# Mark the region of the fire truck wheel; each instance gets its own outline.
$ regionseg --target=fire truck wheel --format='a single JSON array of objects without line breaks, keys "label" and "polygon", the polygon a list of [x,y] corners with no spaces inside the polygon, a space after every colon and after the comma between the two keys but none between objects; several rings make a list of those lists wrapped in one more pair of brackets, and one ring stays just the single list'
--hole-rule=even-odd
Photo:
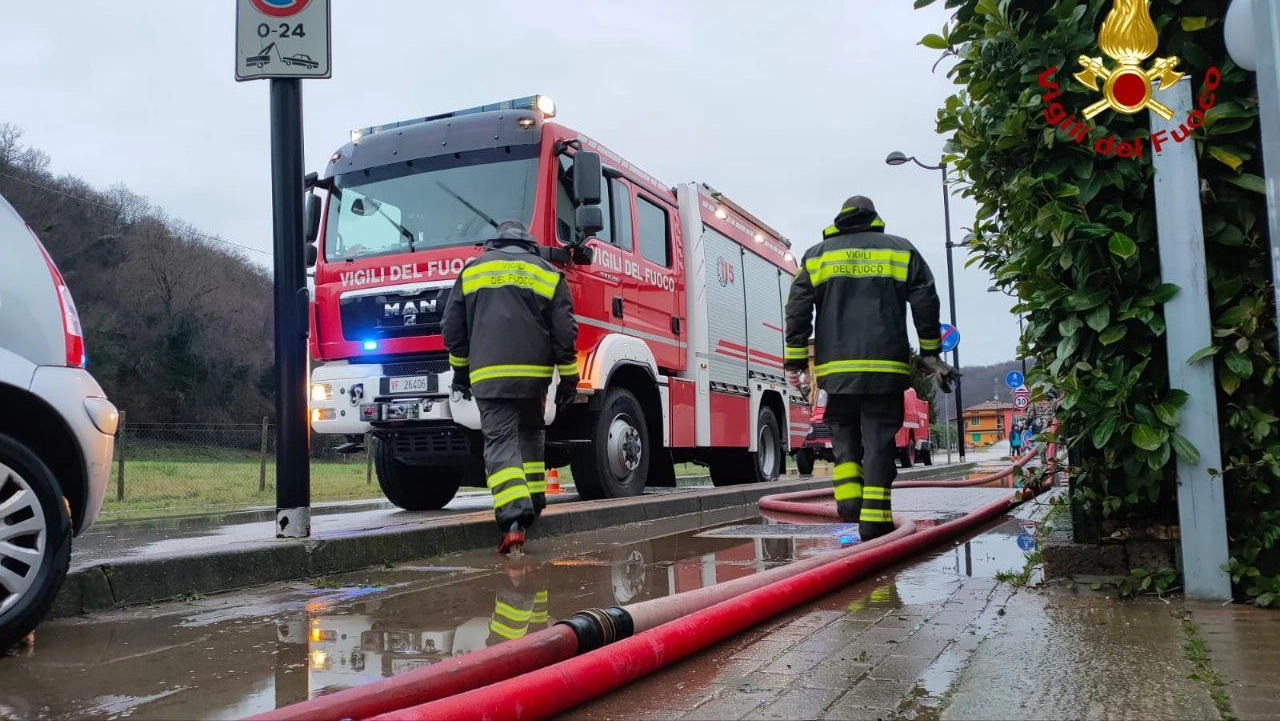
[{"label": "fire truck wheel", "polygon": [[440,510],[453,499],[468,472],[464,465],[430,465],[420,466],[406,464],[394,459],[391,446],[380,439],[374,438],[374,464],[380,487],[387,499],[400,508],[410,511]]},{"label": "fire truck wheel", "polygon": [[652,454],[647,424],[642,406],[634,394],[623,388],[612,388],[607,393],[599,410],[590,414],[588,421],[590,446],[574,452],[571,467],[576,487],[581,497],[587,500],[635,496],[643,492]]},{"label": "fire truck wheel", "polygon": [[914,434],[910,434],[906,447],[899,451],[899,458],[902,468],[910,468],[914,465],[916,453],[915,448],[916,444]]},{"label": "fire truck wheel", "polygon": [[926,443],[920,452],[919,458],[924,466],[933,466],[932,451],[932,445],[927,443]]},{"label": "fire truck wheel", "polygon": [[776,481],[784,464],[780,425],[772,409],[763,405],[759,408],[758,425],[757,451],[751,454],[755,482],[769,482]]},{"label": "fire truck wheel", "polygon": [[795,452],[795,462],[798,473],[802,475],[811,475],[814,468],[815,460],[812,453],[807,449],[802,448]]}]

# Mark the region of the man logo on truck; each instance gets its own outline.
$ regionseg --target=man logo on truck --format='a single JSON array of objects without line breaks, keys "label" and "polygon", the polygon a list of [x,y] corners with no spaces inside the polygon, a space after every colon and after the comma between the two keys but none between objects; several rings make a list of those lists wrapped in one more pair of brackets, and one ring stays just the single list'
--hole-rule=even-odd
[{"label": "man logo on truck", "polygon": [[414,302],[410,301],[403,303],[384,303],[384,317],[409,316],[421,313],[434,313],[437,309],[437,299],[431,299]]}]

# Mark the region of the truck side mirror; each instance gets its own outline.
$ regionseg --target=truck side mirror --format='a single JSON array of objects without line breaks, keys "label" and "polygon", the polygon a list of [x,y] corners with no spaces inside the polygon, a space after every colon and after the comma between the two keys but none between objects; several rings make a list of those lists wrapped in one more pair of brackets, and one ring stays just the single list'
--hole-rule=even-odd
[{"label": "truck side mirror", "polygon": [[595,205],[601,202],[601,160],[598,153],[586,151],[580,151],[573,156],[573,192],[575,204],[580,205]]},{"label": "truck side mirror", "polygon": [[318,249],[314,244],[308,243],[306,246],[305,255],[306,267],[310,268],[314,267],[318,259]]},{"label": "truck side mirror", "polygon": [[575,226],[581,238],[588,238],[594,235],[604,228],[603,213],[598,203],[591,205],[580,205],[575,210]]},{"label": "truck side mirror", "polygon": [[320,200],[318,196],[313,193],[307,196],[304,215],[305,221],[304,225],[305,233],[305,241],[308,243],[314,243],[317,239],[320,223]]}]

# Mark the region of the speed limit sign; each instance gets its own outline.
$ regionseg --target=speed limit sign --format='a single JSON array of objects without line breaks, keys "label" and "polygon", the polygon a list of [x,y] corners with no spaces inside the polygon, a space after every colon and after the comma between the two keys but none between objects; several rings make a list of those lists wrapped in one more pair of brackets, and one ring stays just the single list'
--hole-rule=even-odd
[{"label": "speed limit sign", "polygon": [[1028,390],[1024,388],[1019,389],[1014,391],[1012,401],[1015,408],[1019,410],[1024,410],[1029,407],[1030,395]]}]

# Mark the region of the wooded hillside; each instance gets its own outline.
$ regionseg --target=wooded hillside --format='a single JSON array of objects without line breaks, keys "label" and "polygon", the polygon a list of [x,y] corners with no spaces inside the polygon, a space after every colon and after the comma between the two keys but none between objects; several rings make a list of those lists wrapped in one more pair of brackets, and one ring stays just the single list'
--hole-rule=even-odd
[{"label": "wooded hillside", "polygon": [[271,278],[265,268],[253,264],[236,248],[175,221],[121,185],[100,192],[74,176],[54,176],[47,153],[22,145],[20,129],[0,122],[0,191],[37,233],[66,279],[82,319],[90,371],[132,422],[251,422],[273,413]]}]

